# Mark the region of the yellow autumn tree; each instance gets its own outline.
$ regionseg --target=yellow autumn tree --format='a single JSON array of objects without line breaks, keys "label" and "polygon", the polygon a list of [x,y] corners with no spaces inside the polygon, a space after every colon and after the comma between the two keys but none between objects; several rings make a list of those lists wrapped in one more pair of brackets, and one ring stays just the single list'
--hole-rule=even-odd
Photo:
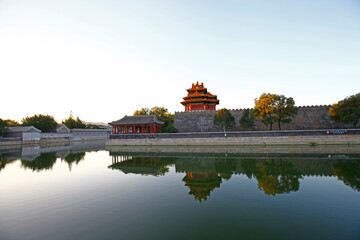
[{"label": "yellow autumn tree", "polygon": [[255,106],[253,111],[255,116],[259,119],[266,125],[270,125],[270,132],[272,129],[273,122],[277,122],[279,130],[281,130],[281,123],[290,123],[296,115],[298,111],[297,107],[295,107],[295,100],[291,97],[285,97],[284,95],[280,95],[267,93],[263,93],[259,99],[255,99]]},{"label": "yellow autumn tree", "polygon": [[272,130],[272,126],[275,121],[275,116],[276,118],[275,111],[275,101],[277,94],[263,93],[260,97],[255,99],[255,104],[254,109],[253,111],[256,118],[261,120],[265,125],[270,125],[270,131]]}]

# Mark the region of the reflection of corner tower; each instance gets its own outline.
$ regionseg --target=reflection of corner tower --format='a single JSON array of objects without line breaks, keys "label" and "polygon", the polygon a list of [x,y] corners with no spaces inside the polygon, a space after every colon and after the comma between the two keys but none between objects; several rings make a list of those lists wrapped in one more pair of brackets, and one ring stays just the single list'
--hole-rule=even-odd
[{"label": "reflection of corner tower", "polygon": [[207,88],[205,88],[203,83],[199,84],[198,81],[196,84],[192,84],[192,88],[188,89],[187,88],[188,94],[181,103],[181,104],[185,106],[185,111],[202,110],[216,110],[216,105],[219,104],[219,100],[218,100],[216,95],[212,95],[211,93],[207,91]]},{"label": "reflection of corner tower", "polygon": [[194,196],[196,200],[200,201],[204,200],[206,201],[208,196],[210,196],[210,194],[215,188],[219,188],[222,181],[221,177],[217,175],[219,174],[213,173],[198,173],[188,172],[184,178],[183,179],[184,183],[185,181],[185,186],[189,187],[191,189],[190,190],[189,194]]}]

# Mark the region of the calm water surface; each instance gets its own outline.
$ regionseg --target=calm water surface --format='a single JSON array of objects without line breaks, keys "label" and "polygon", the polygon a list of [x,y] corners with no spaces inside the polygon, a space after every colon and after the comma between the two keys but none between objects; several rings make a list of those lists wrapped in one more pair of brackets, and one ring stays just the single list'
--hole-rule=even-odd
[{"label": "calm water surface", "polygon": [[273,148],[218,148],[105,148],[104,142],[75,143],[67,146],[17,148],[13,149],[0,149],[0,239],[183,239],[360,239],[360,149],[344,147],[299,149]]}]

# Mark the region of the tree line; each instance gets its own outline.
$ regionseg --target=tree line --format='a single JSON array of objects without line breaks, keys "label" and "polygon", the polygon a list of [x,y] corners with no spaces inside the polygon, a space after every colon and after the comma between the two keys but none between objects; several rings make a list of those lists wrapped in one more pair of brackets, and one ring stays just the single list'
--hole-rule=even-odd
[{"label": "tree line", "polygon": [[[239,122],[241,127],[246,130],[253,130],[255,126],[255,120],[258,119],[267,126],[269,126],[269,130],[272,131],[274,122],[278,125],[278,129],[281,130],[281,124],[286,124],[291,123],[293,118],[297,115],[298,109],[295,105],[295,100],[291,97],[285,97],[284,95],[280,95],[268,93],[263,93],[260,97],[255,99],[255,104],[253,109],[246,109],[244,110]],[[350,96],[335,104],[329,109],[330,119],[336,122],[346,124],[353,124],[355,129],[360,118],[360,93]],[[213,123],[216,128],[226,131],[233,129],[236,125],[235,120],[230,111],[225,108],[219,110],[214,117]]]},{"label": "tree line", "polygon": [[[8,127],[23,126],[33,126],[43,132],[53,132],[59,124],[52,115],[35,114],[35,115],[22,118],[21,123],[14,120],[6,119],[4,120],[0,118],[0,133],[3,134],[8,131]],[[62,121],[61,124],[65,124],[69,129],[78,128],[93,128],[91,129],[100,128],[97,125],[87,124],[82,120],[78,117],[74,118],[72,112],[71,112],[68,118]]]}]

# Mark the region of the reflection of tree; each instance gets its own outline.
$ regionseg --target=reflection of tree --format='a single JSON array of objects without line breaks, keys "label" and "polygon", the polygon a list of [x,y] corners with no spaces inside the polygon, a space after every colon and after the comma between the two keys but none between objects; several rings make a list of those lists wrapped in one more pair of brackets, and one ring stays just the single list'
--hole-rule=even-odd
[{"label": "reflection of tree", "polygon": [[195,199],[201,202],[202,202],[202,200],[206,201],[208,196],[210,196],[210,194],[215,188],[219,188],[222,181],[220,176],[217,175],[219,174],[211,173],[197,173],[187,172],[183,180],[185,182],[185,186],[189,187],[190,190],[189,195],[193,195]]},{"label": "reflection of tree", "polygon": [[5,168],[6,164],[10,162],[8,159],[0,155],[0,171]]},{"label": "reflection of tree", "polygon": [[215,168],[218,174],[219,172],[220,176],[220,177],[226,180],[229,180],[236,169],[237,163],[234,159],[217,159],[215,162]]},{"label": "reflection of tree", "polygon": [[245,159],[241,161],[241,166],[245,172],[246,176],[250,179],[254,176],[256,171],[257,171],[256,165],[256,161],[253,159]]},{"label": "reflection of tree", "polygon": [[67,155],[64,159],[68,164],[70,170],[70,172],[72,168],[72,164],[75,163],[77,165],[80,161],[84,159],[86,153],[84,152],[82,153],[71,153]]},{"label": "reflection of tree", "polygon": [[56,154],[54,153],[44,153],[32,161],[22,161],[20,165],[26,169],[31,169],[34,171],[39,171],[43,170],[52,169],[52,168],[56,161]]},{"label": "reflection of tree", "polygon": [[167,166],[167,161],[165,161],[159,158],[155,157],[124,157],[121,159],[122,156],[113,156],[113,164],[108,167],[112,169],[117,169],[125,173],[125,174],[129,173],[145,175],[162,176],[166,174],[169,170]]},{"label": "reflection of tree", "polygon": [[340,161],[334,164],[334,173],[338,178],[338,179],[343,181],[344,183],[352,188],[357,191],[360,191],[360,162],[356,161]]},{"label": "reflection of tree", "polygon": [[288,193],[292,191],[298,191],[300,183],[299,180],[301,176],[300,172],[296,169],[292,163],[280,161],[280,164],[276,164],[273,160],[272,162],[266,162],[261,166],[257,170],[255,175],[258,181],[258,188],[263,191],[268,195],[273,195],[285,193]]}]

